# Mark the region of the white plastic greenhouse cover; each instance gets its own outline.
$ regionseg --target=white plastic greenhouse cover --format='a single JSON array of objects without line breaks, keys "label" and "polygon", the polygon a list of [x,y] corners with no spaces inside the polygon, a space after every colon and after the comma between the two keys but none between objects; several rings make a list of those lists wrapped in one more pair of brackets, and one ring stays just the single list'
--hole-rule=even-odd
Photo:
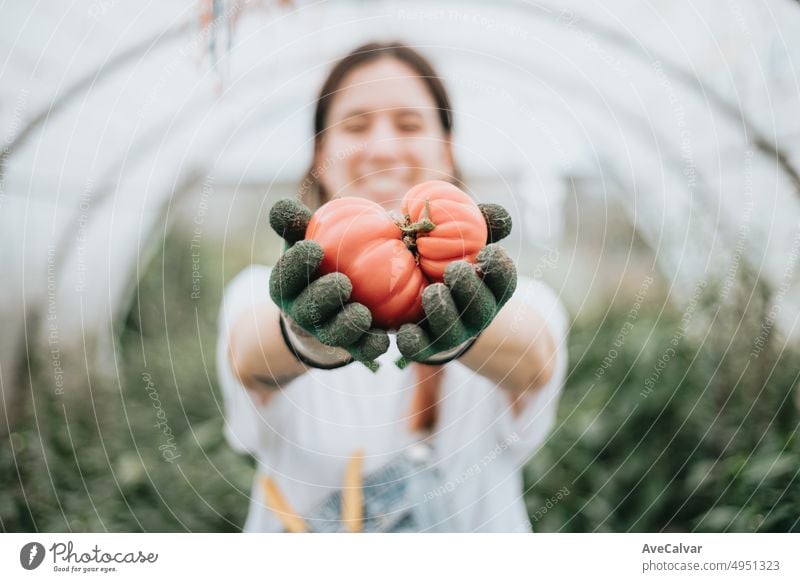
[{"label": "white plastic greenhouse cover", "polygon": [[[216,67],[209,66],[196,3],[177,1],[134,3],[100,0],[87,4],[45,0],[6,6],[0,24],[0,135],[4,142],[0,199],[0,248],[4,277],[0,297],[0,376],[6,375],[32,331],[24,324],[26,314],[45,315],[57,304],[60,341],[105,331],[127,296],[139,257],[148,247],[154,225],[176,198],[212,175],[215,183],[268,183],[297,181],[310,159],[311,119],[314,95],[331,62],[364,41],[399,39],[419,47],[438,65],[455,99],[458,155],[467,177],[488,177],[508,186],[497,195],[510,206],[529,244],[557,245],[565,178],[578,177],[604,196],[616,196],[639,232],[655,249],[661,269],[678,290],[687,290],[711,269],[723,274],[744,257],[775,288],[789,298],[798,296],[796,264],[800,237],[800,90],[795,70],[800,54],[800,7],[792,1],[540,3],[507,1],[295,2],[226,2],[224,7],[237,22],[231,45]],[[788,298],[784,313],[797,308]]]}]

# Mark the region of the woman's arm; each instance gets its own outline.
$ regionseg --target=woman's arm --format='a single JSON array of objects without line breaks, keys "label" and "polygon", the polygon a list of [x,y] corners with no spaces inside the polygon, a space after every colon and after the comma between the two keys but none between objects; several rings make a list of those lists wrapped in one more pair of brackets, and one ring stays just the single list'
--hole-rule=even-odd
[{"label": "woman's arm", "polygon": [[266,300],[245,311],[234,323],[228,339],[228,357],[234,376],[248,389],[253,391],[257,394],[262,405],[267,403],[281,384],[289,382],[306,371],[306,367],[300,363],[284,342],[279,325],[280,310],[272,301]]},{"label": "woman's arm", "polygon": [[475,343],[459,361],[471,369],[508,390],[516,412],[520,412],[525,397],[533,394],[552,378],[556,363],[556,345],[544,318],[533,306],[513,297],[500,311],[490,325],[484,330]]}]

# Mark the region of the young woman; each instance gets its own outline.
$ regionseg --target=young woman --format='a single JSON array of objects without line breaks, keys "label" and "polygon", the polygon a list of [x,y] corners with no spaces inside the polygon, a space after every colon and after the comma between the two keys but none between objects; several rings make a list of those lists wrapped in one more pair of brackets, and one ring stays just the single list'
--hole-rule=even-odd
[{"label": "young woman", "polygon": [[[393,364],[400,354],[395,333],[376,353],[380,367],[376,373],[353,359],[354,351],[325,345],[299,327],[269,296],[270,280],[275,291],[275,273],[269,267],[252,265],[228,284],[221,309],[217,361],[226,410],[226,437],[236,450],[252,454],[259,461],[245,531],[531,531],[523,499],[521,467],[551,431],[565,374],[567,317],[555,293],[540,283],[520,276],[514,293],[480,334],[443,353],[430,354],[402,370]],[[451,143],[452,115],[446,90],[430,64],[412,48],[396,44],[369,44],[355,50],[334,67],[321,91],[316,107],[314,160],[299,195],[312,210],[332,198],[351,196],[369,198],[389,210],[398,210],[401,197],[412,187],[429,179],[460,183]],[[298,254],[290,249],[281,260],[284,265]]]}]

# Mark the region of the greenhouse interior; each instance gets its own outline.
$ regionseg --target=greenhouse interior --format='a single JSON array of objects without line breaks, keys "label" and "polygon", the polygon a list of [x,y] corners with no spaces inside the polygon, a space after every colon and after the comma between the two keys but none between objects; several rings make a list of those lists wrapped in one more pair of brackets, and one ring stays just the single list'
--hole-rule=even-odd
[{"label": "greenhouse interior", "polygon": [[[508,208],[515,226],[502,244],[522,275],[545,281],[569,312],[569,364],[554,430],[523,468],[525,506],[535,532],[800,532],[800,78],[800,7],[796,1],[679,3],[479,1],[239,0],[67,3],[45,0],[5,6],[0,39],[0,256],[6,274],[0,293],[0,452],[2,456],[0,520],[4,532],[239,532],[244,526],[257,461],[229,447],[215,360],[219,311],[226,283],[249,264],[275,265],[284,247],[269,225],[269,210],[278,199],[295,196],[314,154],[313,112],[317,93],[332,65],[356,46],[375,40],[406,42],[431,60],[451,94],[454,119],[453,148],[470,195]],[[155,386],[181,462],[165,462],[150,389]],[[560,489],[569,492],[555,504],[548,501]]]}]

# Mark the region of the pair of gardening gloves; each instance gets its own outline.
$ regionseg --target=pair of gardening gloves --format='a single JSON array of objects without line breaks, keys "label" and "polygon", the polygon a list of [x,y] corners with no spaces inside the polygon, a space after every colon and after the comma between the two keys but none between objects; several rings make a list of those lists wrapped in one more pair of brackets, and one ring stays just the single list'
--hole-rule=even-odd
[{"label": "pair of gardening gloves", "polygon": [[[315,276],[323,258],[323,252],[318,242],[303,240],[312,213],[302,202],[287,198],[277,202],[270,211],[270,225],[286,241],[287,249],[272,270],[269,285],[270,296],[292,322],[324,345],[344,350],[355,360],[374,370],[376,366],[374,360],[388,350],[389,340],[386,330],[371,327],[372,317],[368,307],[349,300],[353,285],[344,273],[335,272],[319,277]],[[445,270],[443,283],[433,283],[424,289],[422,299],[425,318],[418,324],[406,323],[397,330],[397,345],[403,357],[397,364],[402,367],[409,362],[442,363],[442,356],[469,345],[493,320],[501,308],[513,294],[517,283],[517,272],[514,264],[504,249],[495,243],[511,233],[511,219],[507,211],[498,204],[478,204],[488,227],[487,245],[478,253],[476,265],[463,260],[453,261]]]}]

